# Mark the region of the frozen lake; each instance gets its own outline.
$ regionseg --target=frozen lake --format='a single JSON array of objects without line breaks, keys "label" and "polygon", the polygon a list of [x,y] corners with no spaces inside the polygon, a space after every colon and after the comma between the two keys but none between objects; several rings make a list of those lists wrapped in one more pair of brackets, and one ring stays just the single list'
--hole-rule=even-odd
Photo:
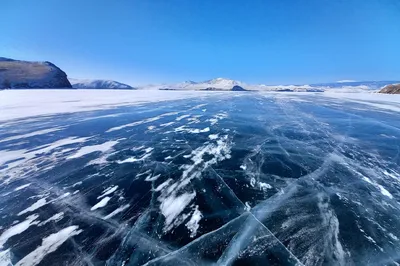
[{"label": "frozen lake", "polygon": [[129,95],[141,92],[115,92],[90,96],[90,92],[81,97],[63,91],[33,98],[34,90],[22,99],[22,91],[14,92],[0,92],[0,159],[0,265],[273,265],[399,265],[400,254],[400,97],[389,95],[251,93],[150,92],[163,94],[159,98],[132,100]]}]

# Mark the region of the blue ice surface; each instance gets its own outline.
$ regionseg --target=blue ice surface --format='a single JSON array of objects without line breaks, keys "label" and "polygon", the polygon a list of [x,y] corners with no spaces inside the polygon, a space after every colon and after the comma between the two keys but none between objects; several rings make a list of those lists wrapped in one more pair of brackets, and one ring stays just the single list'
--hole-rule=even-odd
[{"label": "blue ice surface", "polygon": [[[32,253],[40,254],[40,265],[321,265],[393,265],[400,262],[400,118],[399,113],[369,105],[315,95],[241,93],[237,92],[201,99],[190,99],[94,111],[17,120],[0,127],[0,153],[3,158],[0,168],[1,183],[0,190],[0,242],[9,262],[15,263]],[[71,226],[79,227],[51,252],[39,248],[46,238]],[[55,128],[56,131],[24,137],[28,133]],[[21,233],[15,228],[25,221],[32,221]]]}]

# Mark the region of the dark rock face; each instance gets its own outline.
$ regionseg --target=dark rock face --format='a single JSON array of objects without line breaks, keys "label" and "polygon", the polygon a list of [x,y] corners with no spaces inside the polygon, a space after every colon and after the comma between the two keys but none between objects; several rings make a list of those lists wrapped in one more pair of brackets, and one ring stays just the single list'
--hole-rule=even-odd
[{"label": "dark rock face", "polygon": [[293,92],[293,90],[291,89],[276,89],[277,92]]},{"label": "dark rock face", "polygon": [[202,90],[207,91],[219,91],[223,90],[218,88],[212,87],[208,87],[204,89],[200,89]]},{"label": "dark rock face", "polygon": [[13,89],[36,88],[73,88],[68,80],[66,73],[50,62],[34,62],[22,61],[5,58],[0,58],[0,89]]},{"label": "dark rock face", "polygon": [[231,91],[247,91],[247,90],[240,86],[236,85],[232,87]]},{"label": "dark rock face", "polygon": [[379,93],[392,94],[400,94],[400,84],[391,84],[393,85],[388,85],[382,88],[379,92]]}]

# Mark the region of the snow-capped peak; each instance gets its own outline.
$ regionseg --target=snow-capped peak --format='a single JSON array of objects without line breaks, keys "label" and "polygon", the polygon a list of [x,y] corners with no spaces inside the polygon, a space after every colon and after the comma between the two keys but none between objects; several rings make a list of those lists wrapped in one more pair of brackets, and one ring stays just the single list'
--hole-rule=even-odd
[{"label": "snow-capped peak", "polygon": [[223,78],[219,77],[221,78],[217,78],[209,80],[204,82],[205,83],[213,85],[228,86],[232,86],[242,84],[242,82],[233,80],[231,79]]}]

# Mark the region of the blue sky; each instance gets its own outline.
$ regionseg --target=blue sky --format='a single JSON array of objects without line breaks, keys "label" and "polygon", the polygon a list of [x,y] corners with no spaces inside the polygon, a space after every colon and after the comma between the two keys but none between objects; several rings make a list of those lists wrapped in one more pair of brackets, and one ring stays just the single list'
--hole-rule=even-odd
[{"label": "blue sky", "polygon": [[235,0],[120,0],[116,1],[102,0],[1,0],[0,33],[0,56],[29,60],[49,60],[65,70],[70,77],[83,78],[105,78],[126,82],[132,85],[190,80],[200,81],[217,77],[226,77],[252,83],[279,84],[327,82],[346,79],[363,80],[400,80],[400,1],[396,0]]}]

